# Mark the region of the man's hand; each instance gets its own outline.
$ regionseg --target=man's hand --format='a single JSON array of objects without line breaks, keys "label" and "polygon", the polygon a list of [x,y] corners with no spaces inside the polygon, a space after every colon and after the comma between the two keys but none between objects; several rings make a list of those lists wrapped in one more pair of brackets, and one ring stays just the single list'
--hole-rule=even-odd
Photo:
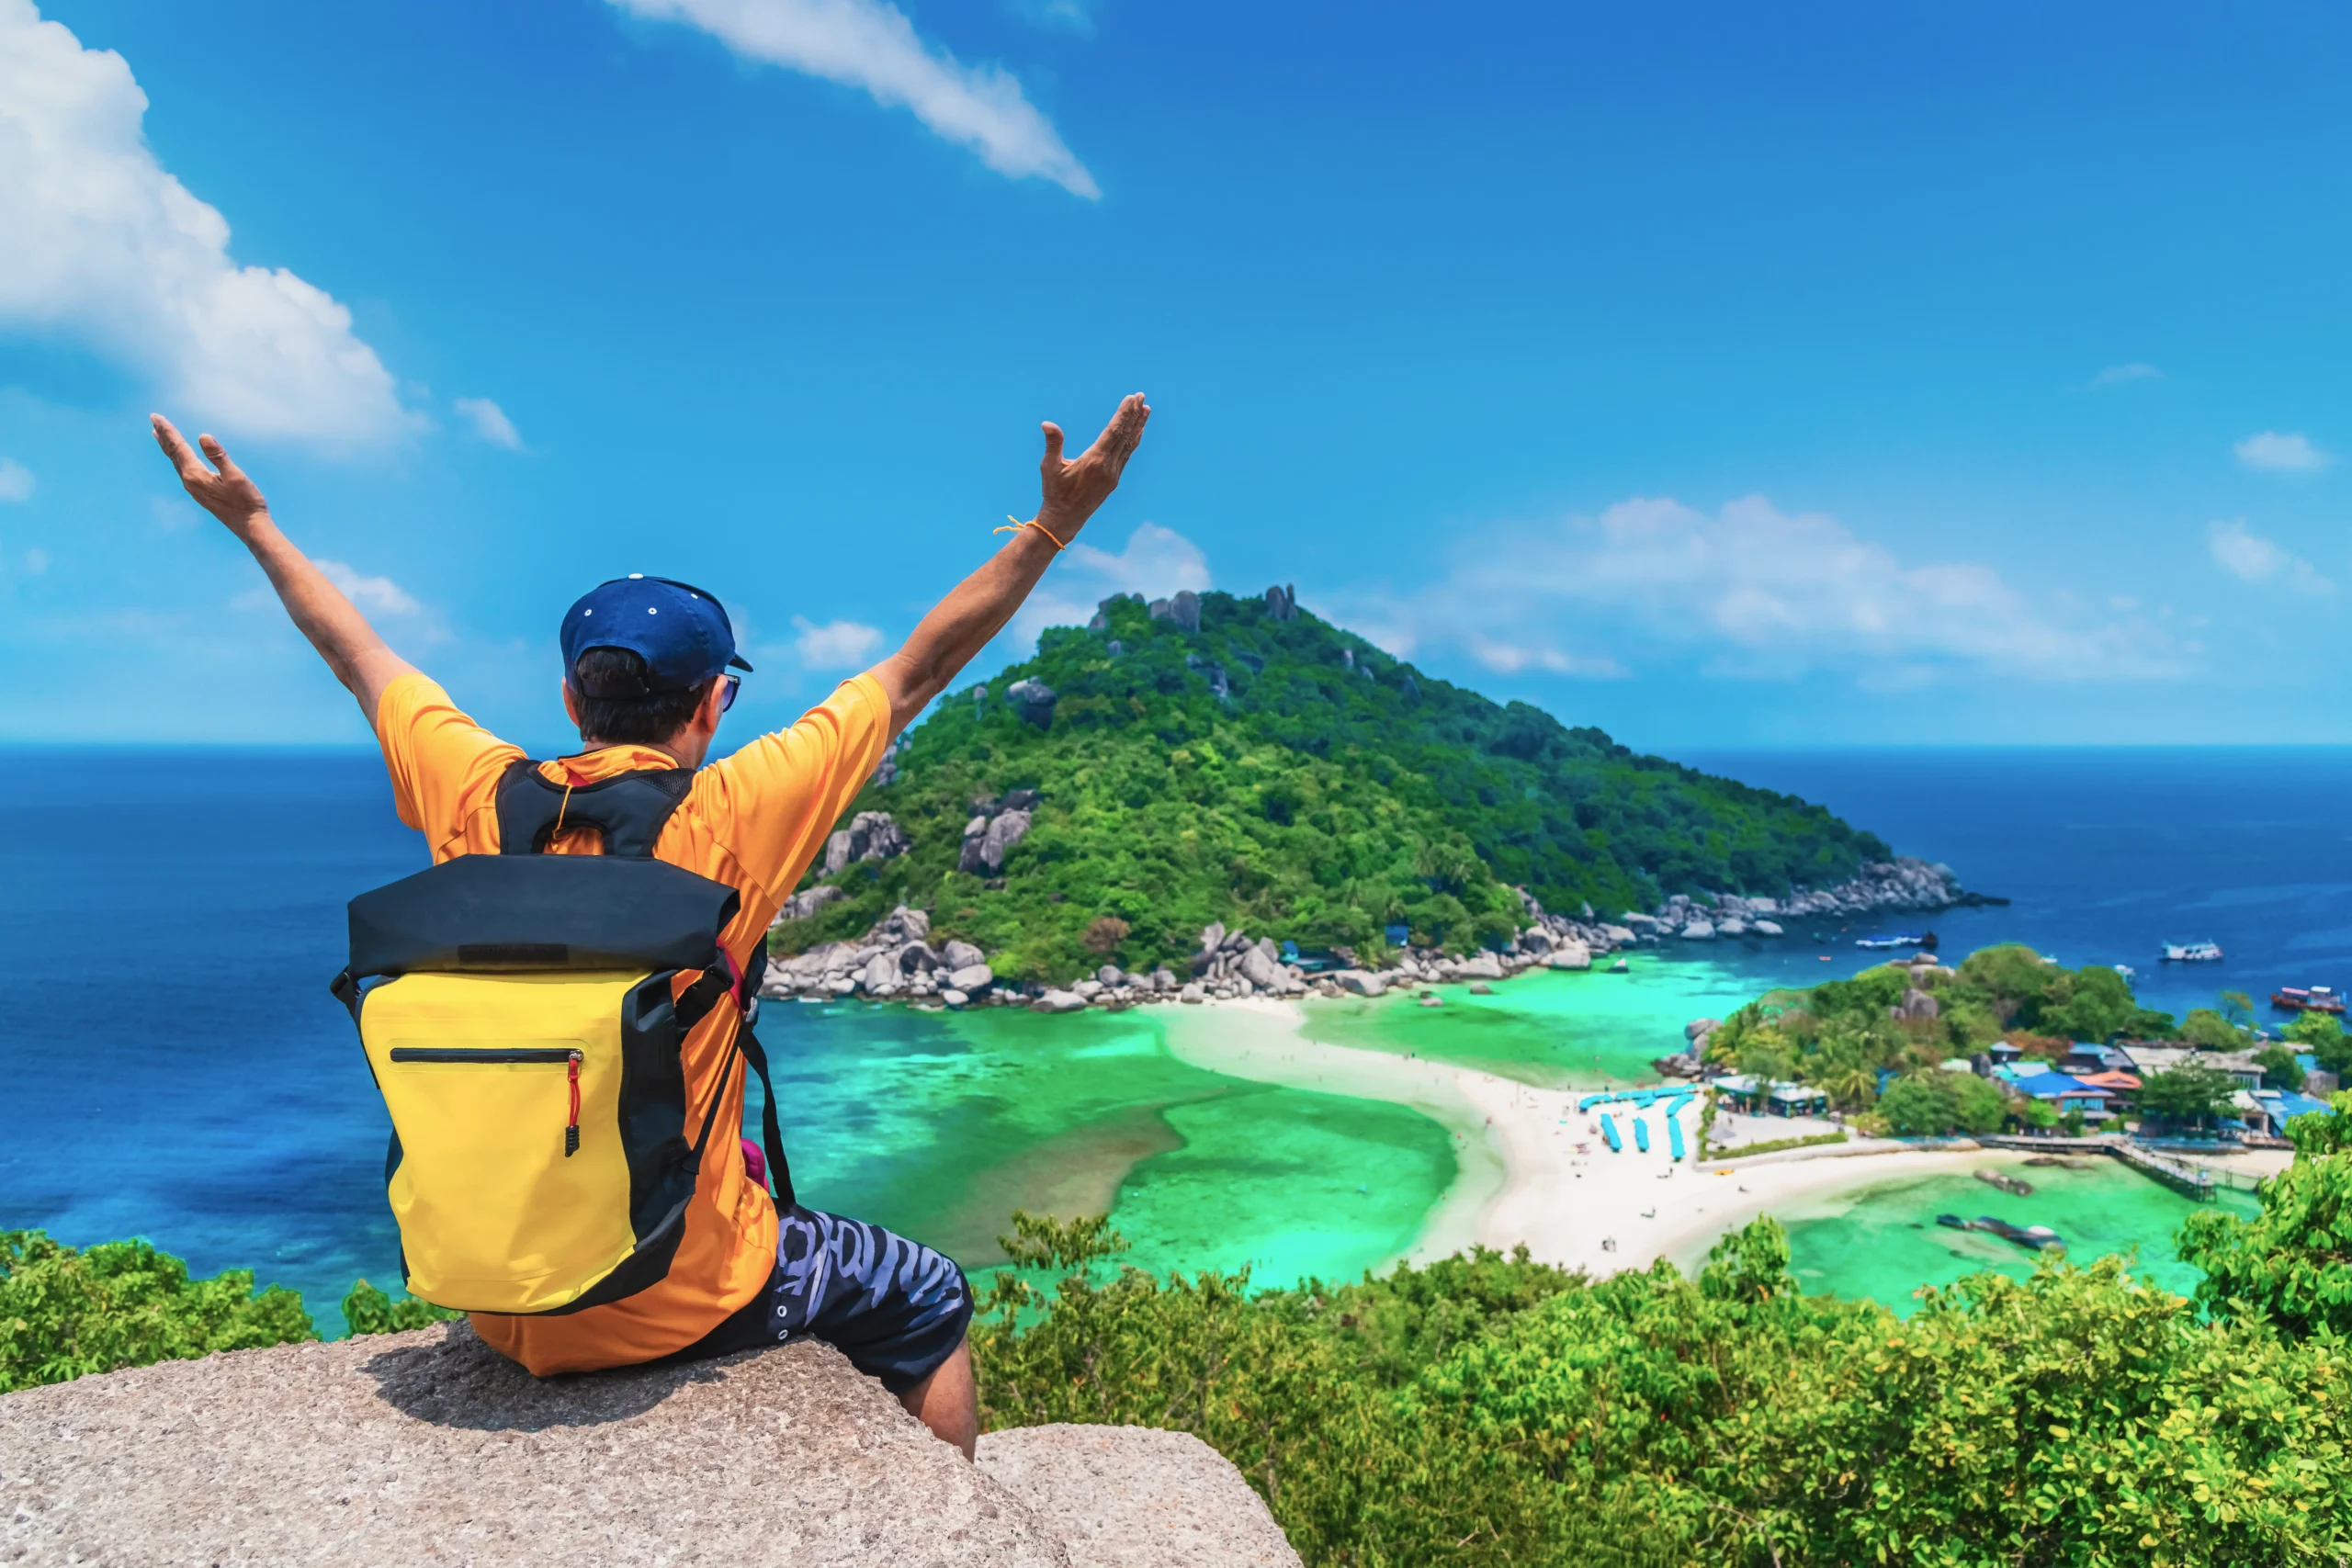
[{"label": "man's hand", "polygon": [[[911,720],[1012,617],[1051,563],[1057,552],[1034,528],[1005,529],[1015,536],[925,615],[903,647],[871,671],[890,701],[892,735]],[[1056,544],[1067,545],[1119,483],[1125,465],[1138,445],[1151,411],[1141,393],[1127,396],[1096,441],[1074,460],[1063,459],[1064,432],[1051,422],[1043,425],[1046,452],[1042,465],[1043,503],[1035,521]]]},{"label": "man's hand", "polygon": [[257,486],[238,468],[217,439],[208,434],[198,437],[204,455],[201,460],[177,429],[160,413],[150,415],[153,435],[190,496],[243,539],[254,518],[267,516],[267,504]]},{"label": "man's hand", "polygon": [[168,420],[151,414],[153,434],[189,494],[216,517],[247,547],[270,581],[290,618],[356,697],[372,728],[384,688],[412,668],[391,651],[345,594],[277,526],[260,491],[211,435],[200,435],[201,459]]},{"label": "man's hand", "polygon": [[1043,502],[1036,521],[1058,542],[1066,546],[1119,484],[1125,463],[1138,446],[1151,412],[1141,392],[1127,396],[1093,444],[1074,460],[1064,460],[1064,431],[1049,421],[1042,425],[1046,448],[1041,466]]}]

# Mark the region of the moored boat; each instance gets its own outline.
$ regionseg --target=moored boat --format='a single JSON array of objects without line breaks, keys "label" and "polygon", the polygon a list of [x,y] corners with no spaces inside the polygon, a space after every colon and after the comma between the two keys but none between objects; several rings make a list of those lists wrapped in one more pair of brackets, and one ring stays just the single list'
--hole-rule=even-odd
[{"label": "moored boat", "polygon": [[1991,1216],[1981,1216],[1969,1220],[1946,1213],[1937,1216],[1938,1224],[1951,1228],[1991,1234],[2030,1250],[2063,1249],[2065,1244],[2051,1227],[2041,1225],[2022,1227]]},{"label": "moored boat", "polygon": [[2284,1010],[2301,1012],[2309,1011],[2341,1015],[2346,1010],[2344,997],[2330,987],[2313,986],[2307,987],[2283,987],[2271,994],[2270,1002],[2273,1007]]},{"label": "moored boat", "polygon": [[2219,962],[2225,956],[2218,944],[2209,940],[2187,943],[2162,943],[2162,958],[2164,962]]}]

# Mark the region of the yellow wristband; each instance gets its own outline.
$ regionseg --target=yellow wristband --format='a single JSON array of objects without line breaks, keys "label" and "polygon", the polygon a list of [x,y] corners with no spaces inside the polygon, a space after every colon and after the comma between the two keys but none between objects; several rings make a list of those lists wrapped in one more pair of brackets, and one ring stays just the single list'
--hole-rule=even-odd
[{"label": "yellow wristband", "polygon": [[1034,528],[1053,543],[1058,553],[1066,547],[1064,542],[1057,538],[1038,522],[1034,519],[1025,521],[1008,515],[1009,525],[994,528],[993,533],[1016,533],[1024,528]]}]

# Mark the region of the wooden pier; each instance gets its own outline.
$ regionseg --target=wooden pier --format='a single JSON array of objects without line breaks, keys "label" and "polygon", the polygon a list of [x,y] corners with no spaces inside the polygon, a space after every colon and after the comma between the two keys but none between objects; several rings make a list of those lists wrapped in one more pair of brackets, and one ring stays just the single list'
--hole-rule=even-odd
[{"label": "wooden pier", "polygon": [[2161,1155],[2127,1141],[2118,1141],[2111,1145],[2111,1153],[2147,1176],[2197,1201],[2214,1201],[2216,1183],[2212,1173],[2199,1167]]},{"label": "wooden pier", "polygon": [[2103,1153],[2110,1155],[2160,1183],[2197,1201],[2212,1201],[2218,1186],[2239,1186],[2233,1172],[2218,1180],[2214,1173],[2188,1162],[2143,1147],[2128,1138],[2103,1134],[2075,1138],[2058,1136],[2021,1136],[1993,1134],[1977,1139],[1984,1146],[2051,1155]]}]

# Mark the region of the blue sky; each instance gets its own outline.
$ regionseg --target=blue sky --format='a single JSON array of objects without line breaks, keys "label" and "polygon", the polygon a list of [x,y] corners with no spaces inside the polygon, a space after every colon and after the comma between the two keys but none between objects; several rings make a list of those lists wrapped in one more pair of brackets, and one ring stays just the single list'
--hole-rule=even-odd
[{"label": "blue sky", "polygon": [[557,0],[532,6],[0,2],[0,739],[362,739],[358,715],[276,615],[242,551],[181,497],[142,429],[150,407],[227,438],[297,540],[341,572],[397,647],[518,740],[557,742],[555,622],[582,587],[631,570],[700,581],[737,610],[759,667],[737,715],[779,723],[889,647],[1034,500],[1039,418],[1090,434],[1124,391],[1146,389],[1158,412],[1126,484],[980,671],[1108,592],[1295,583],[1303,602],[1448,677],[1659,750],[1862,741],[2352,741],[2343,601],[2352,589],[2347,14],[2316,6],[1159,6],[1119,0]]}]

